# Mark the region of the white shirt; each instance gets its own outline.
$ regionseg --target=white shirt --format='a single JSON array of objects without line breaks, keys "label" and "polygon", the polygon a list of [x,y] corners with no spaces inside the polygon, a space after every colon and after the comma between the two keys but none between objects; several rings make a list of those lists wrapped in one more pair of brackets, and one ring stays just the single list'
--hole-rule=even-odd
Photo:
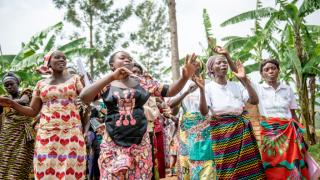
[{"label": "white shirt", "polygon": [[292,118],[292,115],[290,109],[297,109],[298,107],[293,90],[292,91],[291,87],[281,82],[277,89],[275,89],[271,86],[265,83],[261,84],[256,84],[255,87],[257,94],[259,98],[259,103],[258,107],[259,109],[260,115],[267,117],[291,118]]},{"label": "white shirt", "polygon": [[[182,101],[183,110],[187,112],[199,112],[200,96],[200,91],[198,87],[195,91],[187,95]],[[186,84],[182,90],[179,94],[179,96],[183,94],[184,92],[188,91],[189,87],[193,82],[194,81],[189,80]]]},{"label": "white shirt", "polygon": [[209,82],[211,83],[206,84],[205,89],[206,97],[206,101],[209,108],[210,113],[215,115],[219,115],[228,114],[238,115],[242,114],[245,104],[248,100],[249,96],[247,91],[240,83],[229,81],[228,80],[226,85],[221,85],[213,81]]}]

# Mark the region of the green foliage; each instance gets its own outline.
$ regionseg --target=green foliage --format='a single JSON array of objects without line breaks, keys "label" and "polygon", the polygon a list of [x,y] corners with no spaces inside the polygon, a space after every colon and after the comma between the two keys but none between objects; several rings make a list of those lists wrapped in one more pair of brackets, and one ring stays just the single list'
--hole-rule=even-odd
[{"label": "green foliage", "polygon": [[204,58],[204,63],[206,63],[207,59],[214,54],[213,49],[217,44],[216,45],[217,41],[216,39],[213,35],[212,30],[213,29],[212,26],[211,21],[206,9],[203,9],[203,23],[205,30],[205,32],[207,40],[207,48],[205,50],[206,58]]},{"label": "green foliage", "polygon": [[320,145],[319,143],[315,145],[309,147],[308,151],[317,163],[320,163],[320,152],[319,154],[320,150]]},{"label": "green foliage", "polygon": [[81,32],[84,30],[88,33],[87,40],[90,48],[94,48],[98,50],[88,59],[87,63],[90,69],[90,73],[92,77],[98,76],[102,73],[104,73],[108,70],[108,66],[105,62],[105,58],[110,55],[117,45],[117,44],[125,35],[120,31],[121,27],[126,20],[132,15],[132,10],[131,3],[123,8],[115,8],[113,0],[53,0],[53,2],[58,9],[66,9],[65,20],[69,22],[78,27]]},{"label": "green foliage", "polygon": [[130,34],[130,40],[138,45],[142,49],[140,50],[138,49],[133,52],[138,55],[138,63],[142,63],[142,64],[151,75],[157,79],[161,76],[161,72],[164,69],[162,64],[164,57],[168,57],[169,49],[169,31],[167,13],[167,7],[159,2],[157,3],[154,1],[143,1],[134,8],[134,13],[140,22],[138,31]]},{"label": "green foliage", "polygon": [[[20,76],[22,80],[21,87],[24,88],[29,87],[33,87],[38,80],[41,79],[41,76],[35,72],[36,68],[40,66],[43,62],[43,58],[46,53],[55,48],[65,53],[66,57],[70,60],[74,57],[87,57],[96,52],[95,49],[85,47],[85,38],[76,39],[70,42],[61,45],[56,42],[57,37],[57,33],[61,31],[64,25],[60,22],[55,25],[50,27],[31,37],[30,41],[23,44],[22,48],[17,55],[0,55],[0,62],[1,63],[0,70],[0,77],[2,77],[5,73],[9,71],[13,71]],[[0,87],[0,94],[4,94],[5,92],[2,85]]]},{"label": "green foliage", "polygon": [[[276,0],[277,9],[269,7],[261,8],[261,2],[257,1],[257,9],[240,14],[225,21],[222,26],[241,22],[247,20],[256,20],[255,29],[252,35],[248,36],[246,42],[242,44],[237,42],[244,40],[238,37],[232,38],[228,38],[227,47],[231,48],[235,52],[231,52],[234,57],[246,60],[246,58],[253,59],[257,62],[262,58],[262,52],[265,51],[269,53],[272,57],[280,60],[281,64],[281,72],[280,77],[286,81],[292,81],[292,74],[295,74],[295,81],[298,88],[306,87],[307,81],[310,77],[311,80],[314,76],[319,75],[320,70],[319,67],[319,34],[320,30],[319,26],[307,25],[305,18],[308,15],[320,9],[320,1],[307,0],[303,1],[302,5],[298,7],[295,1],[288,2],[287,0]],[[309,99],[309,93],[312,93],[310,84],[309,90],[310,91],[298,89],[301,109],[307,128],[308,137],[311,137],[308,127],[314,121],[308,118],[313,117],[312,109],[314,108],[314,104],[315,99]],[[267,23],[263,26],[260,25],[260,18],[267,18]],[[282,31],[278,26],[279,23],[284,23],[284,27]],[[280,39],[275,38],[279,34],[281,35]],[[312,143],[315,143],[314,139],[311,139]]]},{"label": "green foliage", "polygon": [[246,20],[255,20],[257,18],[269,17],[270,15],[276,11],[275,9],[270,7],[265,7],[267,8],[261,8],[259,9],[246,12],[233,17],[225,21],[220,25],[223,27],[229,25],[234,24],[245,21]]}]

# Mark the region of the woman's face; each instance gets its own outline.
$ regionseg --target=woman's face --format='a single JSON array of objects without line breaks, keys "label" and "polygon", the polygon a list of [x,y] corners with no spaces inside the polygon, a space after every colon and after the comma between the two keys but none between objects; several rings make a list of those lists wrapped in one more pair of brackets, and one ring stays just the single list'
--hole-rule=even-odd
[{"label": "woman's face", "polygon": [[215,60],[212,67],[212,71],[213,71],[215,75],[220,76],[225,76],[227,74],[228,70],[228,63],[226,59],[222,57],[216,59]]},{"label": "woman's face", "polygon": [[18,93],[18,84],[15,80],[11,79],[6,80],[4,82],[4,86],[6,90],[9,94],[14,94]]},{"label": "woman's face", "polygon": [[132,70],[133,66],[133,59],[128,53],[121,51],[115,54],[117,55],[114,56],[114,60],[111,66],[113,71],[117,69],[122,67],[126,67],[127,69]]},{"label": "woman's face", "polygon": [[278,81],[277,80],[279,74],[279,70],[275,64],[271,63],[268,63],[263,66],[261,74],[263,79],[268,82]]},{"label": "woman's face", "polygon": [[142,73],[140,69],[141,68],[139,68],[135,66],[133,66],[132,70],[133,74],[137,75],[139,75],[137,76],[142,75]]},{"label": "woman's face", "polygon": [[53,71],[61,72],[61,71],[65,70],[67,62],[66,63],[66,58],[64,54],[65,53],[63,53],[59,51],[55,51],[51,56],[50,60],[49,65]]}]

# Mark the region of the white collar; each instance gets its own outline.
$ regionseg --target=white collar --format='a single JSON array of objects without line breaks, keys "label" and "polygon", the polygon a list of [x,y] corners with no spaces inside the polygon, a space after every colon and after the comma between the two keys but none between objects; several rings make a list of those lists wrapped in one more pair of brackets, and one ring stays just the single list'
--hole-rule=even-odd
[{"label": "white collar", "polygon": [[[282,89],[286,89],[286,85],[284,83],[280,82],[279,86],[277,87],[276,91]],[[274,88],[265,82],[263,82],[262,85],[262,87],[266,89],[270,88],[274,89]]]},{"label": "white collar", "polygon": [[218,83],[213,80],[212,79],[212,84],[217,87],[222,88],[224,88],[228,86],[229,85],[229,81],[226,81],[228,82],[224,85],[222,85]]}]

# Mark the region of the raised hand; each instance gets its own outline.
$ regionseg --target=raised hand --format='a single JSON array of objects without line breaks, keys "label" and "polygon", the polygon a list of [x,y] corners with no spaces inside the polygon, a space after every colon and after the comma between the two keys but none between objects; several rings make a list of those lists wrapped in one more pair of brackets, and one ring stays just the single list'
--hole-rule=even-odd
[{"label": "raised hand", "polygon": [[236,64],[237,70],[237,72],[233,72],[234,75],[240,80],[245,79],[246,77],[245,69],[243,65],[240,60],[237,60]]},{"label": "raised hand", "polygon": [[203,77],[201,76],[195,76],[195,74],[192,78],[192,79],[201,90],[204,90],[205,88],[205,81]]},{"label": "raised hand", "polygon": [[193,53],[190,57],[190,55],[187,55],[185,59],[185,63],[182,71],[182,76],[185,78],[190,79],[195,73],[199,67],[199,63],[196,61],[197,57],[198,56]]},{"label": "raised hand", "polygon": [[221,46],[217,46],[212,50],[218,54],[227,55],[228,53],[228,51],[222,47]]},{"label": "raised hand", "polygon": [[113,72],[112,76],[114,80],[119,80],[126,79],[129,75],[133,75],[133,73],[125,67],[122,67],[117,69]]},{"label": "raised hand", "polygon": [[12,105],[13,100],[12,102],[12,100],[6,97],[1,97],[0,95],[0,106],[7,107],[11,107]]}]

